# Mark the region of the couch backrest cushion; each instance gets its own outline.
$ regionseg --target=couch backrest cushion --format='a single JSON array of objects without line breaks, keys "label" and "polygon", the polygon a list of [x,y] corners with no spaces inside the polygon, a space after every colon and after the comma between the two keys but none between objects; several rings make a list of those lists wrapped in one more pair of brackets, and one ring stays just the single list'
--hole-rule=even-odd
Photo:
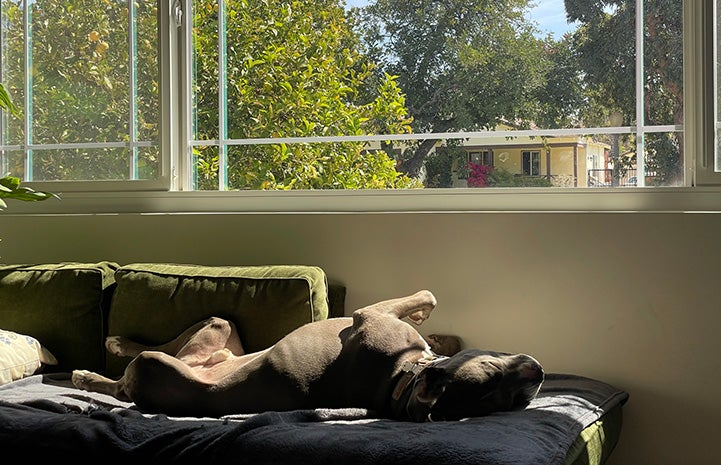
[{"label": "couch backrest cushion", "polygon": [[104,317],[107,313],[114,283],[114,273],[119,265],[109,262],[92,263],[66,263],[27,265],[12,265],[0,266],[0,328],[32,336],[48,349],[58,359],[58,364],[48,368],[54,371],[69,371],[73,369],[102,370],[104,366]]},{"label": "couch backrest cushion", "polygon": [[[110,310],[108,333],[127,337],[148,345],[156,345],[167,342],[195,323],[211,316],[226,318],[234,322],[246,351],[254,352],[271,346],[286,334],[301,325],[328,317],[328,292],[325,272],[320,267],[291,265],[253,266],[216,266],[140,263],[121,266],[116,273],[117,285]],[[118,376],[130,360],[107,354],[106,373],[110,376]]]}]

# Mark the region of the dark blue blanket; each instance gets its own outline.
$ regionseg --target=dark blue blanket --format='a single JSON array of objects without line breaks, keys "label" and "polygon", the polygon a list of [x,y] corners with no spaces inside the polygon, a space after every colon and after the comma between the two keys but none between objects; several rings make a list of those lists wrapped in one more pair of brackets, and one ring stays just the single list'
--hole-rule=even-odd
[{"label": "dark blue blanket", "polygon": [[414,423],[380,419],[364,409],[323,409],[227,416],[221,419],[199,418],[180,418],[143,414],[133,406],[103,395],[73,389],[66,376],[35,376],[0,387],[0,448],[5,451],[15,450],[24,459],[71,459],[75,460],[154,459],[159,463],[232,464],[379,464],[398,465],[485,464],[562,465],[569,448],[583,428],[591,424],[612,408],[627,401],[627,393],[605,383],[577,376],[549,374],[536,400],[523,410],[452,422]]}]

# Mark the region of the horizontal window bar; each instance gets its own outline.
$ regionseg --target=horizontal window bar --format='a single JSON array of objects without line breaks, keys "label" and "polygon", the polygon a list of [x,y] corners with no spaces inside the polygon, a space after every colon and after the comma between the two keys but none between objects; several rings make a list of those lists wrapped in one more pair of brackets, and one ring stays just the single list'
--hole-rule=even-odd
[{"label": "horizontal window bar", "polygon": [[[221,141],[217,139],[201,140],[190,140],[190,146],[220,145],[255,145],[309,143],[360,142],[399,140],[401,141],[435,139],[492,138],[505,137],[522,137],[526,136],[537,137],[583,136],[591,134],[634,134],[638,131],[636,126],[623,126],[619,127],[605,127],[535,130],[470,131],[456,132],[395,134],[343,136],[316,136],[294,137],[227,139]],[[683,125],[659,125],[655,126],[646,126],[640,129],[646,133],[683,132]]]},{"label": "horizontal window bar", "polygon": [[82,143],[47,144],[12,145],[0,145],[0,150],[31,150],[35,151],[46,150],[70,149],[101,148],[115,148],[138,147],[150,147],[159,145],[155,142],[147,141],[137,141],[133,142],[104,142]]}]

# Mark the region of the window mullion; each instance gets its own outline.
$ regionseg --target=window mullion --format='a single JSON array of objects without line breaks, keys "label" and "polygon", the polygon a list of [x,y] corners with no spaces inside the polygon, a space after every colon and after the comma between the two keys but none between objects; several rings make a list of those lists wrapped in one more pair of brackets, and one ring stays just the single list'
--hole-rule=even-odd
[{"label": "window mullion", "polygon": [[137,121],[137,70],[136,66],[137,40],[136,19],[137,13],[134,0],[128,0],[128,55],[129,61],[128,65],[129,73],[129,104],[128,108],[129,112],[128,128],[129,134],[129,179],[134,180],[139,179],[138,166]]},{"label": "window mullion", "polygon": [[645,186],[645,115],[645,98],[644,94],[645,80],[644,45],[644,0],[636,0],[636,103],[636,152],[637,186],[641,188]]},{"label": "window mullion", "polygon": [[32,116],[33,110],[32,103],[33,99],[32,62],[32,17],[31,2],[25,1],[23,4],[23,12],[24,60],[25,64],[24,69],[24,85],[25,89],[24,96],[24,143],[25,158],[24,181],[33,181],[33,150],[29,147],[33,144],[32,123]]},{"label": "window mullion", "polygon": [[222,191],[228,189],[227,136],[227,89],[226,84],[227,70],[225,12],[225,0],[218,0],[218,94],[219,141],[218,150],[219,165],[218,170],[218,188]]}]

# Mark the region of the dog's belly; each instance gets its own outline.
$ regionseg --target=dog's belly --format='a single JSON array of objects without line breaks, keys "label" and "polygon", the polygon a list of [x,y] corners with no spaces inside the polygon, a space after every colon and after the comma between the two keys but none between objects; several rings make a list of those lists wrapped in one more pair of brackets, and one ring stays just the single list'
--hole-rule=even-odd
[{"label": "dog's belly", "polygon": [[201,368],[203,376],[214,385],[211,395],[217,403],[238,412],[250,412],[268,410],[285,410],[336,405],[340,404],[338,397],[344,388],[338,384],[340,374],[336,374],[337,360],[351,324],[351,318],[335,318],[303,326],[290,333],[269,349],[260,353],[231,358],[211,368]]}]

